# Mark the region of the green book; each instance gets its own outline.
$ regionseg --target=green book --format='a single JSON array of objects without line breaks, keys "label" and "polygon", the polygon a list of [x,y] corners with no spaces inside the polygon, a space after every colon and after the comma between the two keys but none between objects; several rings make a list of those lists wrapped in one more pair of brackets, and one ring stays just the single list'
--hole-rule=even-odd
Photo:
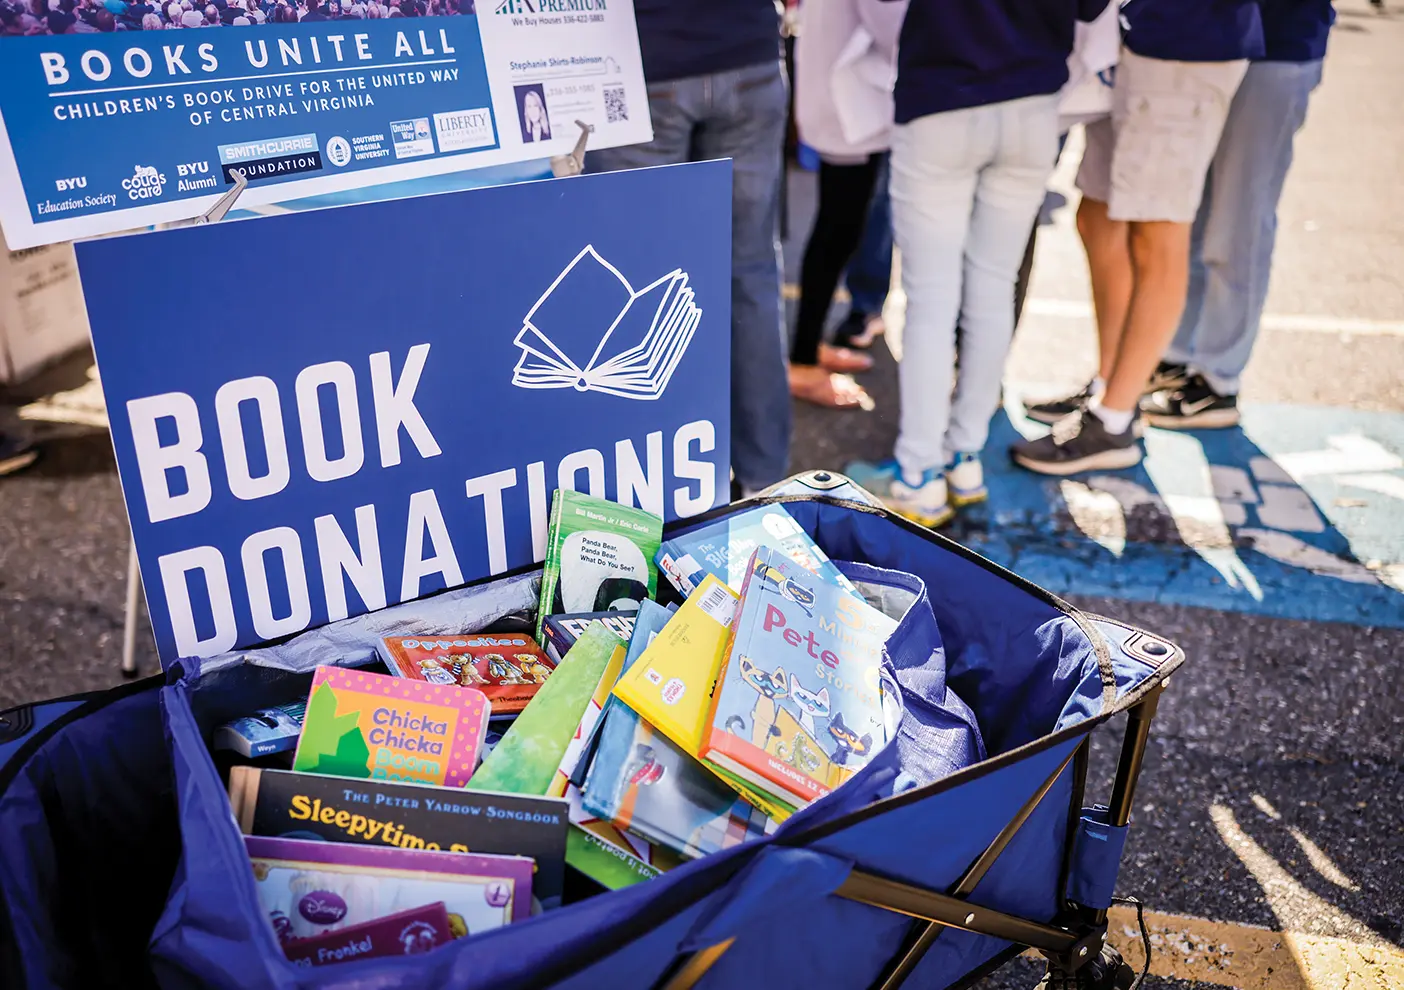
[{"label": "green book", "polygon": [[662,519],[648,512],[565,489],[557,489],[552,501],[537,627],[537,641],[545,645],[543,625],[547,615],[636,609],[637,603],[655,596],[658,575],[653,562],[662,540]]},{"label": "green book", "polygon": [[620,664],[625,650],[625,642],[598,622],[589,626],[524,709],[466,785],[468,790],[484,790],[537,795],[547,795],[568,747],[608,665],[618,652]]}]

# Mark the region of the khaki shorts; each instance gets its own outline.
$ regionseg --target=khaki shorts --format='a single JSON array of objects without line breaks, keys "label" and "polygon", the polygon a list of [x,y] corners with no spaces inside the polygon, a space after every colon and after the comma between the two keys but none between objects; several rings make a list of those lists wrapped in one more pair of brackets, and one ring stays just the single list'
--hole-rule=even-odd
[{"label": "khaki shorts", "polygon": [[1086,125],[1086,147],[1075,183],[1085,196],[1108,204],[1110,219],[1129,221],[1169,221],[1192,224],[1199,206],[1207,173],[1225,123],[1232,99],[1247,69],[1248,61],[1194,63],[1146,58],[1123,48],[1116,71],[1112,116]]}]

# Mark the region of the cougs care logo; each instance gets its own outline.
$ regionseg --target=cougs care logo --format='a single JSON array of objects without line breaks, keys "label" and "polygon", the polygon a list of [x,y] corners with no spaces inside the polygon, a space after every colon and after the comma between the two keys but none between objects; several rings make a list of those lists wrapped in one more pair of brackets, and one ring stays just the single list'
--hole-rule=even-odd
[{"label": "cougs care logo", "polygon": [[122,181],[122,188],[126,190],[130,199],[137,200],[156,198],[162,195],[166,179],[163,173],[158,172],[156,167],[137,165],[133,176]]},{"label": "cougs care logo", "polygon": [[335,924],[345,918],[348,909],[346,903],[337,893],[326,891],[315,891],[304,896],[298,903],[298,911],[304,919],[314,924],[323,925]]}]

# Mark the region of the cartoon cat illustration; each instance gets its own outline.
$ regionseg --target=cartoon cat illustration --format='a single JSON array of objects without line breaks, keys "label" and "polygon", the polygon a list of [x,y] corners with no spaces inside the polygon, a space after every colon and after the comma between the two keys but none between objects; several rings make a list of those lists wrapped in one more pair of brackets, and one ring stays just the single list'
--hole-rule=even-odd
[{"label": "cartoon cat illustration", "polygon": [[872,742],[871,733],[865,733],[861,738],[846,727],[841,712],[835,714],[828,727],[828,731],[837,744],[832,756],[833,764],[844,767],[849,756],[866,756],[869,752]]},{"label": "cartoon cat illustration", "polygon": [[780,570],[758,559],[755,566],[755,573],[764,586],[769,586],[778,594],[797,605],[811,619],[816,598],[812,590],[784,576]]},{"label": "cartoon cat illustration", "polygon": [[540,659],[530,654],[515,654],[514,658],[525,675],[531,678],[532,682],[539,684],[544,683],[551,672],[551,668],[540,661]]},{"label": "cartoon cat illustration", "polygon": [[777,734],[775,723],[778,708],[777,701],[788,694],[788,682],[784,669],[778,666],[772,673],[765,671],[743,654],[739,660],[739,670],[743,681],[757,691],[758,697],[751,713],[752,721],[752,743],[763,749],[770,735]]},{"label": "cartoon cat illustration", "polygon": [[815,717],[828,719],[831,712],[829,692],[825,686],[816,693],[803,688],[797,677],[792,674],[789,686],[791,698],[795,701],[801,710],[799,722],[811,736],[818,736],[814,721]]}]

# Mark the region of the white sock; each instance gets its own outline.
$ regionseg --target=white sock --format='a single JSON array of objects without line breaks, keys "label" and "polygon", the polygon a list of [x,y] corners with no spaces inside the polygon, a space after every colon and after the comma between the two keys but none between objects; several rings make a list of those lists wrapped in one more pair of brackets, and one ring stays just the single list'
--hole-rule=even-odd
[{"label": "white sock", "polygon": [[1090,395],[1094,400],[1099,398],[1105,393],[1106,381],[1099,375],[1093,378],[1089,386]]},{"label": "white sock", "polygon": [[1117,434],[1123,434],[1129,429],[1134,415],[1134,411],[1121,411],[1108,409],[1103,406],[1100,395],[1093,399],[1089,407],[1092,413],[1096,415],[1110,433]]}]

